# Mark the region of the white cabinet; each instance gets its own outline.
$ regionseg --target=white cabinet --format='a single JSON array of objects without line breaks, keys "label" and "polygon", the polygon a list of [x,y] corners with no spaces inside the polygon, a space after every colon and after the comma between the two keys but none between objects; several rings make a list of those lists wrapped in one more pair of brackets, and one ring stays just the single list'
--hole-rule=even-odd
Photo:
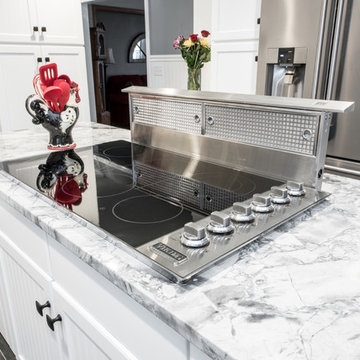
[{"label": "white cabinet", "polygon": [[[4,252],[3,259],[3,264],[7,281],[7,289],[11,303],[11,309],[13,316],[14,325],[17,342],[17,347],[16,352],[18,357],[24,360],[46,360],[50,359],[55,360],[60,359],[56,335],[48,327],[44,317],[37,312],[35,304],[36,301],[42,305],[49,301],[50,285],[49,279],[36,271],[32,271],[28,268],[22,266],[27,260],[17,257],[18,259],[11,257],[8,253]],[[48,309],[44,309],[45,314]]]},{"label": "white cabinet", "polygon": [[[3,84],[0,88],[0,131],[8,131],[22,129],[30,129],[34,127],[31,117],[25,109],[25,101],[28,96],[35,93],[32,83],[32,79],[38,71],[39,66],[44,65],[46,56],[52,62],[56,62],[58,65],[59,74],[65,74],[69,75],[71,79],[79,84],[81,101],[79,105],[80,116],[78,121],[90,121],[90,107],[88,98],[87,83],[87,77],[85,63],[85,51],[83,46],[52,46],[8,45],[0,44],[0,84]],[[38,62],[39,58],[43,62]]]},{"label": "white cabinet", "polygon": [[31,121],[31,117],[25,109],[25,100],[29,95],[34,93],[32,82],[34,76],[38,70],[38,65],[37,58],[41,56],[41,48],[37,46],[19,45],[0,45],[0,126],[0,131],[7,131],[19,129],[30,128],[34,126]]},{"label": "white cabinet", "polygon": [[83,45],[84,41],[82,23],[81,5],[80,0],[13,0],[9,1],[0,1],[0,42],[13,43],[26,43],[31,42],[35,43],[64,44]]},{"label": "white cabinet", "polygon": [[59,74],[68,74],[72,80],[79,84],[82,100],[79,104],[80,116],[79,121],[90,121],[90,109],[88,97],[88,90],[81,4],[80,0],[12,0],[10,1],[0,1],[0,127],[0,131],[7,131],[33,128],[31,118],[24,108],[25,101],[28,96],[34,93],[32,82],[34,75],[38,72],[38,68],[48,62],[57,62]]},{"label": "white cabinet", "polygon": [[36,8],[33,6],[34,0],[12,0],[10,1],[0,1],[0,42],[6,42],[8,43],[37,41],[37,32],[34,31],[34,26],[37,26]]},{"label": "white cabinet", "polygon": [[87,85],[87,79],[85,53],[84,47],[80,46],[42,46],[42,54],[43,58],[49,57],[49,61],[57,63],[58,67],[59,75],[63,74],[67,74],[71,80],[77,82],[80,89],[79,93],[81,101],[78,105],[80,113],[78,122],[83,121],[87,122],[90,121],[90,109]]},{"label": "white cabinet", "polygon": [[[26,360],[101,360],[105,359],[120,360],[169,360],[188,360],[188,342],[164,323],[129,297],[86,264],[72,254],[55,240],[46,236],[31,222],[6,204],[0,200],[0,216],[1,220],[0,239],[0,303],[2,307],[0,311],[1,331],[19,359]],[[42,305],[49,301],[51,308],[44,308],[42,317],[37,311],[35,301]],[[56,319],[60,314],[59,321],[54,323],[54,332],[49,328],[47,320]]]},{"label": "white cabinet", "polygon": [[[84,44],[84,40],[82,22],[82,17],[81,4],[80,0],[35,0],[38,15],[39,29],[41,33],[40,41],[46,43],[74,45],[80,45]],[[40,30],[45,27],[46,31]]]},{"label": "white cabinet", "polygon": [[[2,301],[7,304],[7,312],[12,323],[11,330],[15,334],[9,343],[20,359],[27,360],[46,360],[50,359],[55,360],[60,359],[56,335],[50,332],[44,317],[39,314],[36,307],[36,301],[41,305],[49,301],[50,297],[51,278],[10,239],[8,230],[10,223],[11,217],[8,216],[1,219],[8,224],[4,231],[0,231],[1,273],[3,280],[1,283],[1,292],[6,295],[2,297]],[[51,309],[44,308],[43,313],[49,313]],[[12,230],[16,233],[16,227]],[[23,235],[20,230],[19,236]],[[30,235],[29,240],[33,240]],[[16,222],[12,224],[16,226]]]},{"label": "white cabinet", "polygon": [[[107,360],[111,359],[122,360],[137,360],[134,356],[98,322],[72,297],[57,284],[53,285],[53,299],[55,307],[62,318],[61,324],[61,351],[64,360],[86,359],[87,360]],[[60,330],[58,327],[56,331]]]},{"label": "white cabinet", "polygon": [[[6,286],[4,266],[4,252],[0,246],[0,332],[7,341],[11,348],[15,350],[16,348],[16,344],[13,326],[13,323],[10,310],[10,306],[8,298],[8,294],[6,290]],[[0,239],[2,236],[1,229],[0,231]]]}]

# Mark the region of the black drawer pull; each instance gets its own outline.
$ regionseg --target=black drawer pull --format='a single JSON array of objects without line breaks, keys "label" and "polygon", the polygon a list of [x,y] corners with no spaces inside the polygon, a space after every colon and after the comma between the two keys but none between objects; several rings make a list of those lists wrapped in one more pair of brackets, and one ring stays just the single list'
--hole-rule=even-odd
[{"label": "black drawer pull", "polygon": [[39,30],[38,26],[33,26],[33,31],[35,32],[39,31]]},{"label": "black drawer pull", "polygon": [[46,32],[46,27],[42,26],[44,27],[41,27],[41,31],[44,32]]},{"label": "black drawer pull", "polygon": [[37,60],[38,63],[42,62],[42,58],[40,57],[38,57]]},{"label": "black drawer pull", "polygon": [[35,301],[36,309],[38,313],[42,316],[43,316],[43,309],[46,308],[50,308],[51,306],[49,301],[47,301],[42,305],[37,301]]},{"label": "black drawer pull", "polygon": [[45,62],[50,62],[50,57],[45,57]]},{"label": "black drawer pull", "polygon": [[60,314],[59,314],[54,318],[53,319],[48,315],[46,315],[46,320],[49,327],[53,332],[54,330],[54,323],[60,321],[62,321],[62,318]]}]

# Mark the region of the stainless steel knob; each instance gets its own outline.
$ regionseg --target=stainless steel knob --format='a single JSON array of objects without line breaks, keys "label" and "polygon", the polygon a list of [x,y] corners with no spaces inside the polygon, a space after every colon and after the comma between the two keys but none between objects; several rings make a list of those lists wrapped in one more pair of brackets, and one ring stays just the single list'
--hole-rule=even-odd
[{"label": "stainless steel knob", "polygon": [[286,187],[290,196],[297,196],[295,197],[304,196],[305,194],[304,184],[296,182],[292,181],[288,181],[286,185]]},{"label": "stainless steel knob", "polygon": [[230,215],[232,220],[236,222],[252,222],[255,218],[250,205],[245,205],[239,202],[237,202],[233,204],[233,210]]},{"label": "stainless steel knob", "polygon": [[290,202],[290,198],[289,198],[287,189],[279,187],[274,187],[276,186],[272,187],[271,186],[271,191],[270,195],[272,203],[277,204],[286,204]]},{"label": "stainless steel knob", "polygon": [[184,225],[184,232],[181,237],[181,243],[186,246],[189,247],[196,248],[205,246],[209,244],[209,240],[207,236],[206,237],[206,232],[204,227],[198,224],[191,222],[188,223]]},{"label": "stainless steel knob", "polygon": [[234,226],[232,224],[230,220],[230,216],[222,212],[216,211],[212,213],[211,212],[210,221],[210,222],[207,227],[207,230],[213,233],[218,234],[226,234],[231,232],[234,230]]},{"label": "stainless steel knob", "polygon": [[273,211],[274,209],[273,205],[272,205],[270,196],[265,196],[260,194],[256,194],[254,195],[253,196],[253,200],[251,204],[251,207],[254,212],[264,213],[268,213]]}]

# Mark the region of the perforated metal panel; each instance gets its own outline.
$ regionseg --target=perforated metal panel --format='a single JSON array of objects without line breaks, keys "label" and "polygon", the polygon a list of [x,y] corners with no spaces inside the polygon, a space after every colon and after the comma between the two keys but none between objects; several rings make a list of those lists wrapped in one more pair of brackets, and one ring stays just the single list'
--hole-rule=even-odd
[{"label": "perforated metal panel", "polygon": [[164,196],[181,200],[185,204],[197,207],[198,209],[202,208],[200,203],[201,193],[201,184],[197,181],[186,178],[179,175],[175,174],[136,162],[134,163],[137,174],[137,185],[145,190],[151,191]]},{"label": "perforated metal panel", "polygon": [[155,99],[132,97],[132,107],[133,119],[135,122],[139,122],[147,124],[170,128],[176,130],[201,134],[201,128],[202,106],[200,103],[195,103],[179,101]]},{"label": "perforated metal panel", "polygon": [[186,205],[210,212],[227,208],[231,206],[234,202],[243,201],[249,198],[252,193],[247,195],[242,195],[210,185],[201,183],[195,180],[189,179],[179,175],[172,173],[140,163],[135,162],[135,167],[137,175],[137,186],[142,189],[162,195],[168,198],[170,197],[179,200]]},{"label": "perforated metal panel", "polygon": [[233,205],[234,202],[241,202],[251,197],[252,193],[245,196],[232,192],[216,187],[208,185],[204,185],[204,209],[209,212],[227,208]]},{"label": "perforated metal panel", "polygon": [[221,106],[205,105],[205,134],[213,137],[230,140],[282,150],[286,150],[306,154],[315,154],[317,134],[320,117],[318,115],[284,112],[262,111],[254,109]]}]

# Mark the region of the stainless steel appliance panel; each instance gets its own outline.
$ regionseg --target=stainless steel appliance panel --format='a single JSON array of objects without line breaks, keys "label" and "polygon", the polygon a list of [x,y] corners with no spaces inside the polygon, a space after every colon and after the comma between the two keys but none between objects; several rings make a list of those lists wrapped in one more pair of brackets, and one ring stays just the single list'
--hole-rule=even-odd
[{"label": "stainless steel appliance panel", "polygon": [[274,149],[212,138],[194,134],[184,133],[165,128],[146,125],[133,122],[131,125],[132,130],[133,142],[142,145],[165,150],[189,156],[194,158],[262,176],[285,181],[290,180],[302,182],[306,185],[320,189],[322,178],[317,176],[323,165],[324,161],[324,155],[321,160],[312,155],[298,154],[294,152],[281,151]]},{"label": "stainless steel appliance panel", "polygon": [[337,49],[334,76],[334,82],[330,96],[330,98],[335,100],[344,99],[356,101],[357,105],[354,112],[348,114],[334,115],[333,125],[330,134],[327,154],[336,158],[360,161],[360,143],[359,139],[360,129],[360,51],[360,1],[344,0],[340,29],[339,42]]},{"label": "stainless steel appliance panel", "polygon": [[[319,44],[321,47],[323,36],[322,29],[323,23],[327,21],[326,16],[327,0],[303,0],[299,1],[289,0],[267,0],[262,2],[258,63],[257,86],[256,93],[260,95],[264,94],[271,95],[266,93],[266,86],[268,75],[268,63],[277,63],[278,49],[283,48],[295,48],[295,57],[294,61],[305,65],[305,73],[302,96],[306,98],[314,97],[315,86],[317,78],[317,72],[320,59]],[[301,55],[301,59],[296,59],[298,51]]]}]

